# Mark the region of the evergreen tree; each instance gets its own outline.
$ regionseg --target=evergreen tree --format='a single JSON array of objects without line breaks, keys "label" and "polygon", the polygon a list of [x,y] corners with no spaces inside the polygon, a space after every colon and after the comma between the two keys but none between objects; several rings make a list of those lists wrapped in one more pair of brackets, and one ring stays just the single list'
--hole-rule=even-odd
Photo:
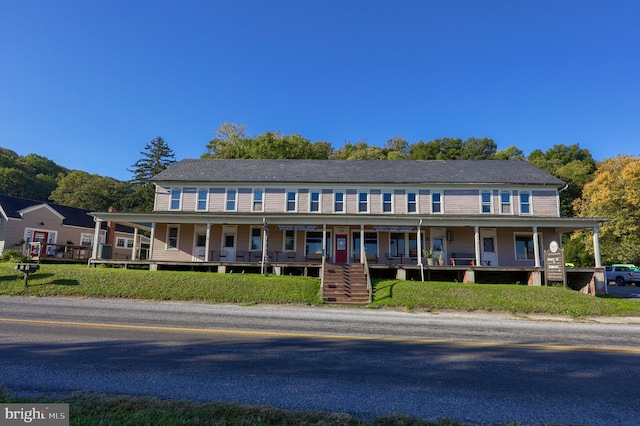
[{"label": "evergreen tree", "polygon": [[144,156],[132,165],[132,169],[127,169],[135,175],[131,181],[133,187],[133,193],[126,204],[128,210],[137,211],[151,211],[153,208],[155,191],[150,179],[176,162],[174,152],[164,140],[162,137],[158,137],[146,144],[144,151],[140,153]]}]

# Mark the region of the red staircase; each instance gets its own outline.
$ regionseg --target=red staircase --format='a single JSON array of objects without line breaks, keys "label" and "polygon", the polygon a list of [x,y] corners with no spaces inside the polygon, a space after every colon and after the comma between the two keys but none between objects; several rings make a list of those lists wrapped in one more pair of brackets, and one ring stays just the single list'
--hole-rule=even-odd
[{"label": "red staircase", "polygon": [[365,270],[364,265],[360,263],[346,264],[334,264],[326,263],[324,268],[323,287],[323,299],[325,303],[352,305],[367,305],[371,299],[367,285],[367,276]]}]

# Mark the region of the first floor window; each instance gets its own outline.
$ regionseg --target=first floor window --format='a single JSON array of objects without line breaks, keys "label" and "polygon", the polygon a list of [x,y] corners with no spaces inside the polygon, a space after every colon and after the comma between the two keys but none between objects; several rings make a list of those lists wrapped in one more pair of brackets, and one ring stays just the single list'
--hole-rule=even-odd
[{"label": "first floor window", "polygon": [[533,236],[534,235],[530,234],[515,235],[515,245],[516,259],[521,260],[533,260],[535,257]]},{"label": "first floor window", "polygon": [[405,233],[390,233],[390,255],[394,257],[400,256],[404,256],[406,254],[405,239]]},{"label": "first floor window", "polygon": [[[378,250],[377,239],[377,232],[365,232],[364,237],[365,253],[370,254],[377,254]],[[361,232],[353,232],[352,237],[352,245],[353,243],[352,251],[355,255],[360,253],[360,238]]]},{"label": "first floor window", "polygon": [[291,230],[286,230],[288,231],[283,231],[285,232],[284,239],[284,250],[287,251],[295,251],[295,231]]},{"label": "first floor window", "polygon": [[178,244],[179,228],[178,226],[170,226],[168,227],[167,236],[167,249],[176,249],[178,248]]},{"label": "first floor window", "polygon": [[133,239],[120,237],[116,237],[116,247],[121,248],[132,248],[133,246]]},{"label": "first floor window", "polygon": [[80,239],[80,244],[81,246],[90,247],[93,245],[93,234],[86,233],[82,233]]},{"label": "first floor window", "polygon": [[251,231],[250,250],[253,251],[257,251],[261,250],[262,232],[261,233],[262,228],[252,228]]},{"label": "first floor window", "polygon": [[[306,255],[313,254],[322,254],[323,244],[323,232],[312,231],[307,233],[306,238]],[[331,244],[331,236],[330,232],[326,232],[327,244],[327,256],[330,256],[331,252],[330,248]]]}]

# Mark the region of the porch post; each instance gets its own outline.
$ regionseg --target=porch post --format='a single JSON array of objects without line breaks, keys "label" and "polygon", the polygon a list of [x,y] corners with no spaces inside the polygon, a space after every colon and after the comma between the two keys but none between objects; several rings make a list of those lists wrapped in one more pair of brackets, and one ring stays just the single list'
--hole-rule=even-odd
[{"label": "porch post", "polygon": [[93,242],[92,255],[92,259],[97,259],[98,255],[98,246],[99,242],[100,230],[102,222],[102,220],[96,218],[95,222],[96,222],[95,226]]},{"label": "porch post", "polygon": [[133,260],[137,260],[137,256],[138,238],[138,228],[134,227],[133,243],[131,255],[131,259]]},{"label": "porch post", "polygon": [[263,219],[263,238],[261,258],[261,273],[262,275],[266,275],[266,267],[265,262],[267,254],[268,233],[269,233],[268,225],[264,216]]},{"label": "porch post", "polygon": [[481,261],[481,248],[480,241],[479,226],[474,226],[474,233],[475,255],[475,264],[478,266],[482,266]]},{"label": "porch post", "polygon": [[595,267],[598,268],[602,267],[601,254],[600,250],[599,237],[599,230],[598,226],[594,226],[593,229],[593,245],[594,249]]},{"label": "porch post", "polygon": [[365,258],[364,260],[364,256],[366,256],[365,250],[364,233],[364,224],[361,224],[360,227],[360,263],[364,264]]},{"label": "porch post", "polygon": [[540,250],[538,232],[538,227],[534,225],[533,230],[533,237],[534,249],[535,267],[539,267],[541,266],[540,257]]},{"label": "porch post", "polygon": [[211,223],[207,223],[206,225],[205,244],[205,261],[210,261],[210,239],[211,227]]},{"label": "porch post", "polygon": [[417,229],[417,263],[420,268],[421,276],[421,281],[424,282],[424,270],[422,260],[422,250],[421,231],[422,219],[420,219]]},{"label": "porch post", "polygon": [[323,265],[326,260],[327,236],[326,223],[323,223],[322,240],[322,261]]},{"label": "porch post", "polygon": [[153,258],[153,250],[155,237],[155,233],[156,223],[152,221],[151,228],[150,239],[148,260],[152,260]]}]

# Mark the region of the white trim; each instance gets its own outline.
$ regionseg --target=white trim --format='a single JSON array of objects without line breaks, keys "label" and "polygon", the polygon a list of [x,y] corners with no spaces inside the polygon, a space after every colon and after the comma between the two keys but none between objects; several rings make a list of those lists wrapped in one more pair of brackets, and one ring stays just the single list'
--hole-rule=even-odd
[{"label": "white trim", "polygon": [[[406,212],[406,213],[410,215],[419,214],[420,212],[420,197],[419,192],[418,190],[414,191],[410,191],[408,189],[405,193],[405,198],[406,206],[405,204]],[[415,212],[410,212],[409,209],[409,194],[414,194],[415,196],[415,200],[413,204],[415,205]]]},{"label": "white trim", "polygon": [[[530,191],[518,191],[517,197],[518,203],[518,210],[519,214],[525,216],[529,216],[533,215],[533,199],[532,192]],[[522,211],[522,198],[521,198],[523,194],[527,194],[528,196],[528,200],[529,212],[526,213]]]},{"label": "white trim", "polygon": [[[511,190],[501,190],[499,193],[499,213],[502,215],[512,215],[513,213],[513,191]],[[509,210],[510,211],[506,212],[503,210],[503,200],[502,196],[507,193],[509,196]]]}]

